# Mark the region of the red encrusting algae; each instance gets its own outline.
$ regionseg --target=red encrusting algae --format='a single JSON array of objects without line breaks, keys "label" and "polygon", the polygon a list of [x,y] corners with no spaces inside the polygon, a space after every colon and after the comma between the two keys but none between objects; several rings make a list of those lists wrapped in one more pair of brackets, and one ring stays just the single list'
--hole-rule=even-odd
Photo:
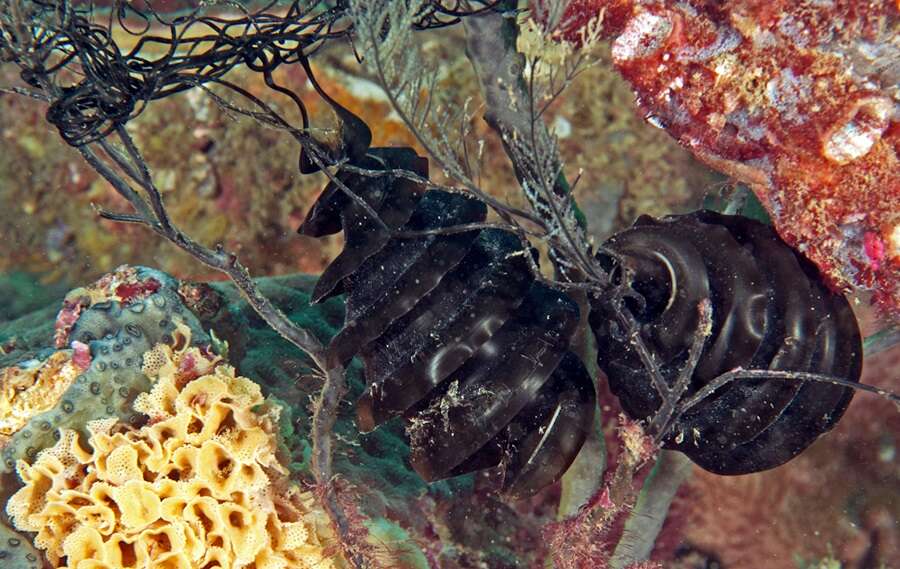
[{"label": "red encrusting algae", "polygon": [[141,299],[158,291],[161,286],[159,282],[152,277],[144,281],[130,282],[126,282],[118,285],[115,290],[115,294],[123,304],[129,304],[135,300]]},{"label": "red encrusting algae", "polygon": [[638,105],[649,122],[664,129],[707,164],[750,186],[767,208],[780,235],[816,263],[836,289],[862,288],[874,291],[877,303],[888,312],[900,316],[900,104],[900,8],[894,0],[837,0],[826,3],[809,0],[732,0],[718,3],[709,0],[592,0],[571,3],[565,37],[574,36],[576,25],[602,13],[604,33],[612,39],[612,61],[636,91]]}]

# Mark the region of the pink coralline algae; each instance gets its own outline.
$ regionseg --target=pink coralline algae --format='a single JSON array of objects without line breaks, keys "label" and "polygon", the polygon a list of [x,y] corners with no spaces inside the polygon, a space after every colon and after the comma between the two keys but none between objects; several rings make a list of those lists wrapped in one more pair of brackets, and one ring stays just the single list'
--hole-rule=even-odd
[{"label": "pink coralline algae", "polygon": [[886,311],[900,316],[900,56],[900,3],[895,0],[730,0],[596,0],[578,3],[580,9],[603,15],[604,31],[612,40],[612,61],[635,90],[639,107],[649,122],[664,129],[707,164],[750,186],[767,208],[780,235],[818,265],[837,289],[861,288],[874,291],[875,298]]},{"label": "pink coralline algae", "polygon": [[68,298],[63,301],[63,305],[58,315],[54,325],[55,333],[54,346],[59,349],[66,347],[71,329],[77,321],[84,308],[90,304],[87,300],[80,298]]},{"label": "pink coralline algae", "polygon": [[71,330],[83,311],[100,302],[117,301],[127,305],[143,299],[157,292],[161,287],[161,283],[153,277],[141,278],[134,267],[124,265],[102,277],[90,286],[72,290],[67,294],[55,323],[55,347],[61,349],[67,346]]},{"label": "pink coralline algae", "polygon": [[71,345],[73,350],[72,361],[79,370],[86,370],[90,367],[91,359],[90,349],[87,344],[77,341],[73,341]]}]

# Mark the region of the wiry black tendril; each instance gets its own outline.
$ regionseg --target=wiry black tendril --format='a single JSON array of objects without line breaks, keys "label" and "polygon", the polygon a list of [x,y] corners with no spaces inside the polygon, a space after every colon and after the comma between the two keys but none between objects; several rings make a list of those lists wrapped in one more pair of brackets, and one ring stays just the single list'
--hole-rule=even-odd
[{"label": "wiry black tendril", "polygon": [[[129,2],[116,1],[107,11],[104,23],[93,6],[78,7],[69,1],[41,1],[30,3],[30,25],[24,28],[27,38],[0,35],[0,52],[17,45],[28,45],[28,60],[12,56],[23,67],[22,78],[34,87],[45,90],[50,82],[60,87],[47,113],[47,120],[56,126],[67,143],[78,146],[99,140],[138,115],[147,103],[220,79],[235,67],[244,66],[256,72],[270,74],[279,67],[305,61],[329,41],[350,40],[353,30],[347,1],[332,3],[294,1],[287,4],[274,0],[251,12],[239,2],[220,2],[224,10],[238,15],[208,15],[209,7],[196,8],[185,14],[167,19],[148,2],[139,7]],[[435,0],[424,4],[413,25],[419,30],[452,25],[462,17],[490,8],[495,3]],[[114,35],[117,30],[136,39],[133,47],[124,48]]]},{"label": "wiry black tendril", "polygon": [[442,2],[426,3],[417,15],[414,28],[419,30],[434,29],[451,26],[460,22],[462,18],[467,17],[491,10],[500,4],[502,0],[484,1],[458,0],[446,0]]}]

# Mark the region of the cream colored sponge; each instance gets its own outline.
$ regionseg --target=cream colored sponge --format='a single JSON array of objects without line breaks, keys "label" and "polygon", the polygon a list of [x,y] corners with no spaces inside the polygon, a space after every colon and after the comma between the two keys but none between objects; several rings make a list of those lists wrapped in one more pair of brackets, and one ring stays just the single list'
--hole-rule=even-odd
[{"label": "cream colored sponge", "polygon": [[73,430],[63,430],[58,444],[41,452],[32,465],[20,460],[16,468],[25,485],[8,501],[7,512],[20,531],[36,532],[35,546],[44,551],[51,566],[75,569],[211,568],[233,569],[339,568],[342,562],[325,551],[333,543],[324,512],[317,508],[312,495],[291,484],[276,456],[277,407],[266,405],[258,385],[241,376],[209,352],[190,346],[186,326],[175,335],[175,346],[158,345],[144,356],[144,370],[154,382],[152,390],[137,397],[134,408],[150,418],[139,430],[111,419],[89,424],[90,437],[85,445]]}]

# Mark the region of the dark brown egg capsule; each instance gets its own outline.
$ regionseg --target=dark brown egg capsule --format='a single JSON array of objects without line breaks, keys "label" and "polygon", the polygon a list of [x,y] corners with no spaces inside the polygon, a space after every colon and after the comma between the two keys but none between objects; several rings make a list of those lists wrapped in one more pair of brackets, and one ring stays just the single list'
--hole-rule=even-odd
[{"label": "dark brown egg capsule", "polygon": [[[407,180],[385,176],[364,179],[346,175],[341,180],[384,220],[387,229],[376,224],[361,204],[330,184],[311,211],[300,232],[315,236],[345,231],[345,249],[325,271],[314,291],[313,302],[346,292],[346,323],[328,347],[331,363],[344,363],[358,354],[363,361],[368,387],[357,406],[359,427],[366,432],[392,418],[404,416],[410,438],[412,467],[426,480],[431,481],[494,467],[502,476],[504,492],[517,498],[529,495],[558,480],[576,457],[592,424],[595,402],[593,382],[579,359],[567,349],[579,321],[579,306],[566,294],[536,282],[526,256],[534,254],[514,234],[501,230],[439,231],[449,227],[485,221],[486,204],[467,195],[422,188]],[[372,149],[365,159],[367,169],[406,168],[425,175],[425,162],[408,149]]]},{"label": "dark brown egg capsule", "polygon": [[[644,216],[631,228],[612,237],[597,258],[643,300],[627,304],[640,324],[640,333],[667,381],[672,382],[686,361],[689,347],[697,332],[699,302],[710,299],[713,325],[682,402],[721,374],[739,367],[747,369],[813,372],[856,382],[860,379],[862,348],[857,322],[846,298],[828,290],[816,268],[781,240],[771,227],[746,218],[701,211],[657,220]],[[777,379],[741,379],[730,382],[681,416],[666,434],[664,446],[682,451],[705,470],[721,474],[742,474],[774,468],[792,459],[837,423],[852,398],[854,390],[825,383]],[[598,342],[598,363],[626,412],[634,419],[647,419],[655,413],[662,402],[634,348],[619,328],[609,298],[593,299],[590,321]]]}]

